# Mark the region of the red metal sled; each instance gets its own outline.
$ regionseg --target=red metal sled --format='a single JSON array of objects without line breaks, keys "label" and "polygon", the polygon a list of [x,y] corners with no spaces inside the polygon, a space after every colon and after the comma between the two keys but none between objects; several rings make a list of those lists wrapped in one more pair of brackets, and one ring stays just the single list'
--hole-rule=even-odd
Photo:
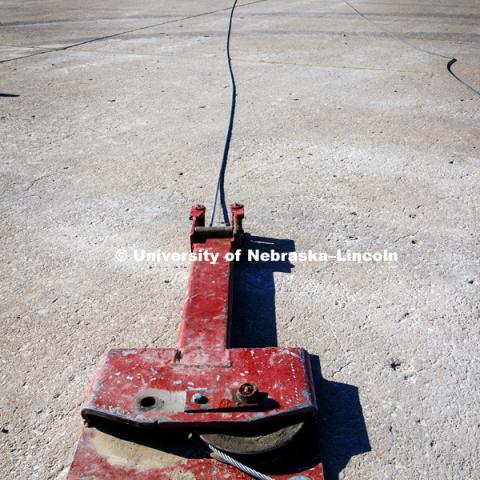
[{"label": "red metal sled", "polygon": [[[192,208],[191,250],[198,254],[207,251],[219,253],[218,261],[214,264],[204,260],[192,262],[177,348],[161,349],[115,349],[106,353],[102,358],[82,409],[82,415],[87,423],[70,471],[69,480],[114,480],[127,479],[158,480],[179,478],[200,479],[244,479],[251,478],[234,468],[209,458],[179,459],[172,464],[129,464],[107,454],[98,445],[98,424],[125,425],[151,432],[151,436],[168,435],[168,428],[199,429],[212,429],[274,426],[278,424],[297,424],[310,421],[316,412],[316,404],[308,354],[301,348],[272,347],[268,348],[229,348],[233,262],[231,256],[241,246],[243,239],[242,221],[244,214],[243,206],[235,204],[231,206],[232,227],[205,227],[205,207],[197,205]],[[321,464],[300,473],[271,476],[278,479],[297,478],[316,480],[323,479]]]}]

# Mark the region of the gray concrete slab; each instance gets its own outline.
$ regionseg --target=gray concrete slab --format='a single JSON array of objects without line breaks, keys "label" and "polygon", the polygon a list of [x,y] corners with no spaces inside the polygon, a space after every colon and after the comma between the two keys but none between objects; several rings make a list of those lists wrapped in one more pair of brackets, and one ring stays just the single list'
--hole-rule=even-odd
[{"label": "gray concrete slab", "polygon": [[[419,48],[458,58],[454,71],[476,89],[480,89],[479,49],[480,45],[479,4],[469,1],[353,1],[354,6],[369,17],[365,20],[342,1],[270,0],[240,7],[235,17],[232,51],[238,86],[238,109],[226,185],[229,200],[246,203],[246,227],[253,235],[274,238],[279,248],[333,252],[338,248],[365,252],[386,249],[399,253],[398,263],[298,263],[292,268],[241,265],[239,315],[244,321],[235,327],[238,345],[303,345],[321,361],[319,447],[324,453],[328,479],[477,479],[479,434],[478,304],[479,294],[478,225],[479,97],[446,72],[447,59],[424,53]],[[174,346],[187,275],[187,264],[147,264],[115,260],[116,249],[136,247],[169,251],[188,249],[188,210],[193,201],[211,202],[224,134],[230,93],[225,69],[224,36],[230,2],[223,0],[188,1],[24,2],[0,0],[0,60],[29,57],[0,64],[0,93],[19,96],[0,96],[2,241],[1,326],[0,462],[3,479],[64,479],[81,429],[79,408],[101,352],[115,346]],[[110,35],[114,36],[61,51],[41,52]]]}]

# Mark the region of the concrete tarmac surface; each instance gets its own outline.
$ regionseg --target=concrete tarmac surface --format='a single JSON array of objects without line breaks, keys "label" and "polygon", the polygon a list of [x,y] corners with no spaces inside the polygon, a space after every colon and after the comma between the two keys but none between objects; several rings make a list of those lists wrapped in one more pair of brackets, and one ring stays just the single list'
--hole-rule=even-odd
[{"label": "concrete tarmac surface", "polygon": [[[327,480],[452,480],[480,479],[479,266],[479,175],[480,3],[470,0],[333,0],[240,0],[233,24],[232,55],[238,90],[236,119],[226,180],[227,200],[245,203],[249,247],[288,252],[396,252],[398,261],[358,262],[338,261],[239,263],[236,283],[235,346],[301,345],[314,355],[320,415],[316,446],[323,454]],[[65,479],[82,427],[79,409],[102,352],[113,347],[175,347],[189,263],[135,261],[132,250],[187,252],[190,204],[200,201],[211,207],[231,97],[224,54],[230,0],[40,1],[0,0],[0,154],[1,162],[0,477],[4,480]],[[452,71],[472,88],[457,81],[447,70],[448,60],[456,57]]]}]

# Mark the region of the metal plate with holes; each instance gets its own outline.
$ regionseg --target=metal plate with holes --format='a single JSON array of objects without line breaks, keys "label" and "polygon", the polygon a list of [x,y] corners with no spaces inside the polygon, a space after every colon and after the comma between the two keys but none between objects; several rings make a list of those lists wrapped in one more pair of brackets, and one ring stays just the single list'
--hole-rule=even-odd
[{"label": "metal plate with holes", "polygon": [[[146,349],[112,350],[105,355],[84,404],[82,414],[90,424],[95,425],[95,418],[104,418],[121,423],[146,426],[201,425],[241,424],[247,422],[259,422],[291,415],[308,416],[317,409],[311,385],[309,359],[303,349],[272,347],[253,349],[232,349],[228,351],[229,361],[224,365],[203,366],[199,369],[175,359],[175,349]],[[258,386],[259,396],[258,403],[242,405],[233,399],[234,392],[246,382]],[[206,401],[196,403],[192,397],[202,391]],[[205,385],[218,385],[207,389]]]}]

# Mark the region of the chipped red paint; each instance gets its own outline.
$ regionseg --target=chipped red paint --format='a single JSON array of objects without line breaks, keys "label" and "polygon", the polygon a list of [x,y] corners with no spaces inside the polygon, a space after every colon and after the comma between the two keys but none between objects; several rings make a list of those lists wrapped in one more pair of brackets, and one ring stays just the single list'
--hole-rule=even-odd
[{"label": "chipped red paint", "polygon": [[[95,381],[87,396],[82,412],[85,419],[95,425],[96,416],[114,421],[141,426],[210,426],[260,421],[280,416],[312,413],[315,409],[315,401],[311,386],[306,354],[301,348],[273,348],[237,349],[226,350],[223,364],[208,363],[209,357],[201,358],[196,365],[176,359],[176,349],[154,349],[112,350],[107,352],[97,372]],[[245,382],[258,385],[260,393],[268,394],[269,404],[264,407],[235,402],[235,391]],[[202,395],[206,401],[198,404],[191,398],[196,394]],[[150,399],[151,406],[141,404],[144,398]]]},{"label": "chipped red paint", "polygon": [[[240,247],[243,239],[242,221],[244,213],[242,205],[231,205],[232,228],[205,228],[205,207],[196,204],[191,211],[191,250],[197,253],[206,250],[220,254],[215,265],[205,261],[192,262],[191,266],[177,349],[114,349],[103,355],[82,409],[82,415],[91,427],[101,418],[112,422],[150,428],[242,425],[263,422],[273,422],[280,417],[294,416],[296,421],[309,420],[316,411],[316,403],[312,383],[309,356],[302,348],[229,348],[233,262],[225,260],[224,256]],[[79,445],[68,480],[91,479],[130,479],[155,480],[174,478],[166,467],[134,472],[112,464],[97,451],[90,440],[96,428],[86,428]],[[210,459],[187,459],[175,465],[176,472],[183,469],[198,480],[218,478],[228,472],[233,479],[249,478],[239,472]],[[244,384],[252,384],[259,390],[254,402],[247,403],[238,398],[238,388]],[[304,478],[322,479],[321,465],[312,471],[314,476]],[[291,476],[275,476],[275,478],[291,478]]]}]

